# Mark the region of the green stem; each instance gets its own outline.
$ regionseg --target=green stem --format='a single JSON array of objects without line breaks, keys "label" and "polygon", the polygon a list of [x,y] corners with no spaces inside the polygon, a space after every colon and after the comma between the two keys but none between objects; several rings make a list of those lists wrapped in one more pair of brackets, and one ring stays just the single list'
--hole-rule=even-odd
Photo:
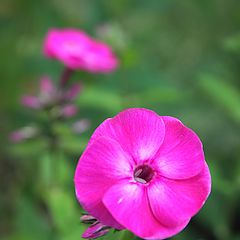
[{"label": "green stem", "polygon": [[133,233],[127,230],[124,230],[120,239],[121,240],[132,240],[135,236]]}]

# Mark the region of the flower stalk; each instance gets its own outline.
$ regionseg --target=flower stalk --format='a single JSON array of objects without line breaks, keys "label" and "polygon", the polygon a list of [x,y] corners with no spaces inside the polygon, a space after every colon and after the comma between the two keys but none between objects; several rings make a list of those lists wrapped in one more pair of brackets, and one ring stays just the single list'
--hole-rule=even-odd
[{"label": "flower stalk", "polygon": [[75,71],[67,67],[65,67],[65,68],[60,79],[60,88],[63,89],[65,88],[70,79],[74,72]]}]

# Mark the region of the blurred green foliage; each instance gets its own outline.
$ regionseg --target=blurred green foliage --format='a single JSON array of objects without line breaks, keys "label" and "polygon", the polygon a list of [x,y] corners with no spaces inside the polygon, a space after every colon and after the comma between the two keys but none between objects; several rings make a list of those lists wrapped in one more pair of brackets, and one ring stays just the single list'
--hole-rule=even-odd
[{"label": "blurred green foliage", "polygon": [[[78,159],[92,132],[103,120],[114,115],[124,108],[133,107],[145,107],[156,111],[161,115],[171,115],[179,118],[198,133],[204,144],[206,159],[210,167],[213,183],[211,196],[199,214],[195,216],[184,231],[171,239],[180,240],[227,240],[240,240],[240,90],[240,0],[187,0],[183,1],[171,0],[134,0],[128,1],[90,0],[0,0],[0,64],[1,68],[0,75],[0,178],[0,238],[4,240],[60,239],[79,240],[84,227],[79,223],[81,210],[75,198],[73,183],[74,170]],[[78,118],[88,118],[92,124],[91,129],[86,133],[74,136],[69,133],[68,125],[56,125],[54,130],[61,136],[60,142],[61,152],[50,153],[44,139],[13,146],[8,142],[7,137],[9,132],[37,120],[32,113],[20,106],[19,99],[22,94],[36,92],[39,76],[49,74],[56,82],[64,66],[59,63],[45,59],[41,53],[43,38],[50,27],[74,27],[83,29],[90,34],[111,44],[119,56],[121,64],[117,72],[107,75],[93,75],[82,72],[75,73],[73,81],[83,81],[84,89],[77,102],[80,108]],[[102,239],[112,240],[119,236],[112,232]],[[121,233],[121,239],[127,238],[127,234]]]}]

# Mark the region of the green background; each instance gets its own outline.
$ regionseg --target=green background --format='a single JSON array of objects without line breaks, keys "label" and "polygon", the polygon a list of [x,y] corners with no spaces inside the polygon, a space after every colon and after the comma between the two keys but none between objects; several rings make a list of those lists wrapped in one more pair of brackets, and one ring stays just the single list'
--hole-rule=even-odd
[{"label": "green background", "polygon": [[[0,0],[0,7],[0,137],[0,238],[5,240],[79,239],[84,227],[79,222],[81,210],[75,198],[73,183],[74,170],[78,159],[92,132],[104,119],[115,115],[124,108],[133,107],[145,107],[153,110],[162,115],[171,115],[180,119],[197,133],[203,141],[206,159],[212,174],[212,193],[200,213],[194,217],[184,231],[171,239],[180,240],[229,240],[240,240],[240,76],[240,0],[234,0],[120,0],[116,1],[104,0]],[[43,58],[42,46],[45,33],[52,27],[73,27],[82,29],[91,35],[110,44],[117,54],[121,63],[117,71],[108,75],[95,75],[83,72],[77,72],[72,81],[84,83],[84,89],[77,100],[80,110],[77,118],[88,118],[91,122],[91,128],[86,132],[78,136],[69,133],[67,125],[54,126],[64,140],[62,142],[63,148],[52,154],[47,149],[46,143],[43,139],[16,145],[10,144],[8,140],[9,132],[39,120],[35,113],[20,106],[19,100],[22,94],[37,92],[39,76],[49,74],[56,82],[63,68],[60,63]],[[112,233],[102,239],[132,239],[118,233]]]}]

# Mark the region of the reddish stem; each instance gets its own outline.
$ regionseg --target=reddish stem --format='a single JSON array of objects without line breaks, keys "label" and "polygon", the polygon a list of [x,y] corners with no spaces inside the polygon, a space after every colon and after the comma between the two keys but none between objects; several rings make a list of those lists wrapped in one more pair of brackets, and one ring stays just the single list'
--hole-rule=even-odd
[{"label": "reddish stem", "polygon": [[60,79],[60,87],[63,88],[64,88],[72,75],[74,71],[71,69],[66,67],[64,70]]}]

